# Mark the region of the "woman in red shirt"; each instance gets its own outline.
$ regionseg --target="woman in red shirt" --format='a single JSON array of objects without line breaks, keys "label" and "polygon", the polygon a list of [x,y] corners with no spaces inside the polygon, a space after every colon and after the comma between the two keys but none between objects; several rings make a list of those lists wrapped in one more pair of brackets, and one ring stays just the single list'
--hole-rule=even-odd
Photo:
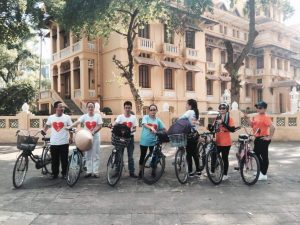
[{"label": "woman in red shirt", "polygon": [[219,106],[219,114],[216,119],[214,123],[214,127],[217,132],[216,135],[216,141],[218,152],[221,153],[223,162],[224,164],[224,171],[223,180],[227,180],[229,178],[227,174],[228,174],[229,161],[228,159],[229,153],[232,143],[230,132],[234,132],[235,130],[234,123],[233,119],[229,116],[229,105],[226,103],[221,103]]}]

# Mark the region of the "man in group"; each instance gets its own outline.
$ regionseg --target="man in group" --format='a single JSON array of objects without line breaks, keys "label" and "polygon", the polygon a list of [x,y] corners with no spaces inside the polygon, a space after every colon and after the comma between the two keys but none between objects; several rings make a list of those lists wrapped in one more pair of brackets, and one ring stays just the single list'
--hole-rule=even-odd
[{"label": "man in group", "polygon": [[69,131],[64,128],[71,126],[72,122],[70,116],[64,114],[64,104],[60,101],[55,101],[54,106],[55,114],[49,116],[47,121],[42,132],[46,133],[49,128],[51,128],[50,144],[51,144],[50,150],[52,159],[52,179],[56,179],[59,174],[59,167],[61,162],[61,170],[62,178],[66,178],[67,169],[68,161],[68,154],[69,146],[72,142],[73,136],[71,132],[69,136]]},{"label": "man in group", "polygon": [[260,168],[261,172],[260,173],[259,180],[267,180],[267,172],[269,164],[268,151],[268,147],[270,143],[275,131],[275,127],[272,123],[271,119],[266,113],[267,107],[267,103],[263,101],[259,101],[255,106],[257,110],[258,114],[251,120],[249,118],[245,113],[244,116],[246,118],[256,134],[255,137],[256,137],[254,143],[254,151],[258,158],[260,163]]},{"label": "man in group", "polygon": [[137,124],[137,120],[136,116],[132,114],[132,103],[129,101],[125,101],[123,107],[124,105],[124,113],[118,116],[114,124],[123,124],[130,128],[131,130],[131,138],[129,143],[127,147],[128,161],[128,168],[130,175],[130,177],[135,178],[137,178],[137,175],[135,173],[134,160],[133,156],[134,148],[134,133],[136,130]]}]

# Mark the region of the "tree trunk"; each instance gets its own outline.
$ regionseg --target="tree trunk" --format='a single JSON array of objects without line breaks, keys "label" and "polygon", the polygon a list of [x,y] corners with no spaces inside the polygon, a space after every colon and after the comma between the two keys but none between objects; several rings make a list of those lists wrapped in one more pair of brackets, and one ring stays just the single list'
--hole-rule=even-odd
[{"label": "tree trunk", "polygon": [[231,77],[231,102],[236,101],[239,105],[240,99],[240,90],[241,86],[240,84],[241,80],[239,78],[238,72],[240,68],[243,64],[243,62],[245,58],[251,50],[258,33],[255,29],[255,0],[248,0],[247,5],[248,3],[249,15],[249,28],[248,41],[241,53],[235,61],[233,61],[233,57],[234,51],[232,44],[229,40],[224,41],[226,48],[226,49],[228,56],[228,61],[225,65],[225,69],[227,70]]}]

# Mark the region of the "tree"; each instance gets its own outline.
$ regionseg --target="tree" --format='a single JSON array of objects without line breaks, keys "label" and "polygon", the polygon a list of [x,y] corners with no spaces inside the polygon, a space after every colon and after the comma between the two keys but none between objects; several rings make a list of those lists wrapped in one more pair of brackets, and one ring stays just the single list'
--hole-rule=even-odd
[{"label": "tree", "polygon": [[22,106],[25,102],[29,104],[33,101],[36,95],[36,89],[35,89],[33,84],[27,81],[23,81],[21,82],[17,82],[13,84],[9,84],[7,87],[0,89],[0,115],[14,115],[20,110]]},{"label": "tree", "polygon": [[[266,10],[271,4],[276,5],[282,9],[284,15],[284,19],[286,19],[293,14],[294,10],[293,9],[287,0],[247,0],[245,8],[245,13],[247,13],[249,18],[249,27],[248,40],[240,55],[234,61],[234,49],[231,41],[227,40],[224,41],[225,46],[227,51],[228,59],[227,63],[225,64],[225,68],[228,72],[231,77],[231,101],[235,101],[239,104],[240,98],[241,81],[238,72],[244,61],[246,57],[252,48],[255,40],[258,34],[255,28],[255,12],[257,7],[262,7]],[[231,0],[231,5],[233,5],[236,0]]]},{"label": "tree", "polygon": [[[159,21],[167,24],[172,28],[179,32],[184,28],[189,17],[193,17],[197,18],[207,9],[212,6],[212,0],[190,0],[182,1],[178,0],[177,6],[171,5],[170,1],[162,0],[108,0],[96,1],[74,0],[67,0],[61,16],[58,17],[59,24],[65,28],[64,29],[72,31],[76,36],[101,37],[108,38],[113,32],[117,33],[125,38],[127,42],[127,49],[128,63],[121,62],[115,55],[112,60],[121,72],[120,76],[124,78],[129,86],[135,102],[137,115],[141,113],[143,102],[137,86],[134,81],[134,74],[133,70],[134,66],[133,49],[133,45],[138,33],[138,28],[142,29],[145,25],[154,21]],[[184,5],[179,3],[184,2]]]}]

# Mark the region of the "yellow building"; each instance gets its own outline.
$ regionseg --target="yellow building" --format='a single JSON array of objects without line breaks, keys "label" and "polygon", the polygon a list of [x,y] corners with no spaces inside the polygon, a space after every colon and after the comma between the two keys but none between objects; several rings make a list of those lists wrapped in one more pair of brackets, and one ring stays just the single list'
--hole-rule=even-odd
[{"label": "yellow building", "polygon": [[[243,15],[241,6],[230,10],[222,3],[216,1],[213,13],[205,13],[199,21],[194,21],[187,29],[183,37],[173,33],[167,35],[165,24],[153,23],[140,30],[135,42],[134,52],[135,66],[135,81],[140,87],[140,93],[144,101],[145,107],[155,102],[161,110],[163,105],[167,103],[174,114],[182,114],[185,110],[186,100],[192,98],[197,100],[201,111],[216,109],[222,98],[225,89],[230,89],[230,77],[224,67],[227,58],[224,39],[232,40],[236,56],[247,42],[248,32],[248,21]],[[62,100],[76,113],[84,111],[86,102],[91,101],[100,101],[101,108],[110,107],[115,115],[122,112],[123,102],[127,100],[134,102],[129,87],[121,84],[117,78],[120,72],[111,60],[114,55],[123,62],[127,61],[126,40],[117,34],[112,34],[107,43],[100,39],[91,41],[86,39],[76,40],[72,35],[61,30],[58,25],[52,24],[50,31],[50,36],[52,44],[52,62],[51,66],[52,90],[41,93],[40,100],[41,109],[51,108],[51,103],[56,100]],[[253,109],[256,102],[263,99],[269,103],[269,111],[275,113],[285,112],[289,110],[289,93],[292,87],[298,85],[295,79],[300,79],[300,35],[297,29],[286,27],[282,22],[281,12],[272,7],[268,10],[257,10],[256,27],[259,33],[252,50],[246,59],[244,65],[239,71],[242,82],[240,109]]]}]

